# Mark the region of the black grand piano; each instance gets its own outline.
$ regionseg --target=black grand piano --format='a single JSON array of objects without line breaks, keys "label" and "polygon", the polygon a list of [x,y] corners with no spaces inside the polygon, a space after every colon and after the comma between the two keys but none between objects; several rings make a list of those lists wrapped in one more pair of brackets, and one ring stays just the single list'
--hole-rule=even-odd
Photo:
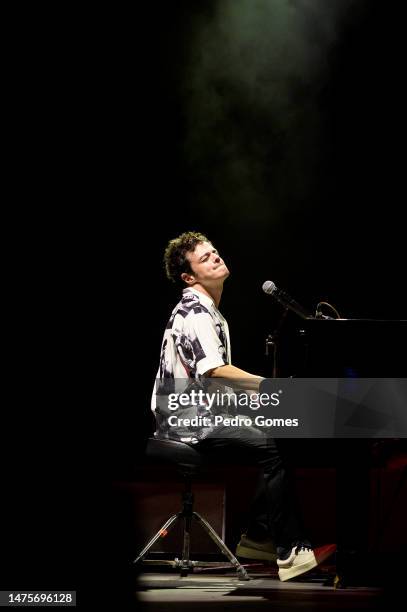
[{"label": "black grand piano", "polygon": [[[357,377],[364,378],[405,378],[407,374],[407,320],[333,319],[303,319],[293,316],[287,316],[268,337],[268,369],[270,377],[337,378]],[[357,439],[294,439],[278,441],[287,462],[302,467],[335,467],[337,487],[337,569],[343,583],[361,585],[373,581],[377,570],[371,569],[374,558],[368,539],[369,493],[369,468],[384,459],[376,449],[380,447],[381,440]],[[389,453],[393,442],[407,453],[406,440],[383,440],[384,454]]]},{"label": "black grand piano", "polygon": [[401,378],[407,376],[407,320],[336,319],[311,319],[297,320],[282,332],[278,348],[279,376],[320,377],[378,377]]}]

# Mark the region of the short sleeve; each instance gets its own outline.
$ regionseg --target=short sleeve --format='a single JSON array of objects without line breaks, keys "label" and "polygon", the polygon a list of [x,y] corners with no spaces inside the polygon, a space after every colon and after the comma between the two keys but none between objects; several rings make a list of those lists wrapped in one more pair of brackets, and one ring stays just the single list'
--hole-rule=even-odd
[{"label": "short sleeve", "polygon": [[196,372],[201,375],[210,370],[227,364],[226,353],[226,348],[218,335],[215,323],[209,312],[202,311],[198,313],[192,313],[188,318],[186,327],[191,342],[194,347]]}]

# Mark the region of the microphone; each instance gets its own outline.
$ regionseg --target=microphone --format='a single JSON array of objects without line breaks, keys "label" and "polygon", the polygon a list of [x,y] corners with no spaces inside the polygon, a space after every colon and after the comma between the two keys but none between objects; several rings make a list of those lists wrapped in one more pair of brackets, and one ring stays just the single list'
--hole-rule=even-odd
[{"label": "microphone", "polygon": [[272,297],[286,308],[292,310],[299,316],[304,319],[314,318],[313,316],[286,293],[280,289],[278,289],[273,281],[268,280],[263,283],[262,288],[265,293],[272,296]]}]

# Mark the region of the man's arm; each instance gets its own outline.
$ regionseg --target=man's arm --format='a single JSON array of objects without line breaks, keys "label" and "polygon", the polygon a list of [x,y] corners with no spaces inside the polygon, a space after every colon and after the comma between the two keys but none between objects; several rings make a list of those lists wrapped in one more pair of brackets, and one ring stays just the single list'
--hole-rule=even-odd
[{"label": "man's arm", "polygon": [[261,381],[265,379],[262,377],[254,375],[232,365],[226,365],[220,366],[206,372],[203,376],[209,377],[224,378],[233,382],[235,386],[243,388],[252,391],[258,391]]}]

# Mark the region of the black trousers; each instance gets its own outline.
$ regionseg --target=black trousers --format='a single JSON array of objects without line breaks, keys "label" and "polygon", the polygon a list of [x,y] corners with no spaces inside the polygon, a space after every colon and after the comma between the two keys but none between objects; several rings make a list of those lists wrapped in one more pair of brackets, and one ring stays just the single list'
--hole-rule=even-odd
[{"label": "black trousers", "polygon": [[257,466],[262,469],[262,475],[249,511],[249,522],[247,528],[247,536],[256,540],[271,537],[277,547],[287,549],[291,547],[295,542],[307,540],[299,510],[292,477],[281,457],[275,439],[266,437],[264,433],[253,427],[236,427],[220,426],[201,441],[194,445],[195,449],[204,454],[207,460],[219,464],[240,464]]}]

